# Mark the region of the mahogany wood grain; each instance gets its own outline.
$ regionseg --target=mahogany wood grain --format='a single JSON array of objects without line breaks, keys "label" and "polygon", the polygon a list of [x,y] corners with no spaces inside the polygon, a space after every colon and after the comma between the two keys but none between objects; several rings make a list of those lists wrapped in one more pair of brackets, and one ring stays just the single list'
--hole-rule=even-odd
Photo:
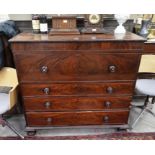
[{"label": "mahogany wood grain", "polygon": [[[132,53],[124,54],[107,54],[100,52],[96,52],[96,51],[89,53],[82,51],[78,52],[74,51],[70,52],[66,51],[65,52],[57,51],[52,51],[47,54],[42,52],[41,55],[39,50],[36,54],[16,54],[15,57],[16,64],[18,72],[18,76],[21,82],[25,82],[29,81],[33,82],[38,81],[75,81],[93,81],[114,80],[112,79],[119,80],[133,80],[136,78],[139,65],[140,58],[139,54]],[[43,72],[42,70],[43,66],[47,68],[47,70]],[[112,71],[110,67],[115,67]]]},{"label": "mahogany wood grain", "polygon": [[124,109],[128,109],[130,105],[132,98],[131,96],[125,96],[123,97],[38,97],[24,98],[24,105],[25,109],[27,112],[30,111],[64,111],[83,110],[105,110]]},{"label": "mahogany wood grain", "polygon": [[114,33],[108,34],[92,34],[74,35],[62,36],[64,35],[56,36],[58,35],[51,36],[48,34],[43,35],[41,34],[36,34],[25,32],[26,33],[22,33],[9,40],[12,43],[17,42],[15,43],[28,42],[26,43],[35,42],[44,42],[48,43],[53,42],[104,42],[108,41],[113,42],[122,42],[120,41],[127,42],[143,42],[147,39],[145,39],[142,37],[132,33],[128,32],[127,33],[123,35],[119,34],[112,34]]},{"label": "mahogany wood grain", "polygon": [[[110,82],[102,83],[96,83],[86,82],[84,83],[60,83],[54,84],[56,83],[48,84],[41,83],[39,84],[33,84],[35,83],[29,84],[21,84],[20,86],[22,91],[22,95],[25,96],[64,96],[68,95],[81,96],[89,96],[94,95],[92,96],[100,95],[98,96],[109,95],[119,95],[120,93],[120,97],[122,95],[132,95],[132,94],[134,87],[134,82],[126,83],[127,82],[121,83],[114,83]],[[46,87],[48,90],[48,92],[45,91]]]},{"label": "mahogany wood grain", "polygon": [[28,126],[67,126],[74,125],[72,126],[85,125],[98,125],[109,124],[114,125],[123,124],[127,124],[128,120],[129,111],[128,110],[124,110],[124,111],[101,111],[96,111],[94,112],[90,111],[78,112],[80,111],[72,112],[32,112],[26,113],[26,115]]},{"label": "mahogany wood grain", "polygon": [[21,33],[10,40],[11,45],[17,70],[21,93],[23,98],[27,127],[35,128],[44,127],[65,126],[74,125],[72,126],[87,125],[101,125],[105,124],[114,125],[123,125],[128,123],[129,111],[130,104],[134,90],[141,54],[143,53],[144,43],[145,39],[132,33],[127,33],[123,35],[119,34],[96,34],[70,35],[66,36],[62,35],[47,35],[28,33]]},{"label": "mahogany wood grain", "polygon": [[143,53],[146,54],[155,54],[155,43],[147,43],[147,41],[144,45],[144,49]]},{"label": "mahogany wood grain", "polygon": [[52,16],[52,29],[61,29],[59,30],[63,29],[67,29],[69,31],[71,29],[75,29],[76,27],[76,17],[74,16]]},{"label": "mahogany wood grain", "polygon": [[109,53],[114,53],[121,52],[125,53],[128,52],[129,49],[131,53],[136,52],[141,52],[143,48],[143,43],[141,42],[121,42],[123,41],[117,42],[109,42],[111,41],[103,42],[97,42],[93,41],[95,42],[64,42],[66,43],[58,42],[54,43],[42,42],[36,43],[38,42],[27,43],[29,42],[21,43],[12,43],[12,48],[15,54],[16,53],[26,53],[23,51],[31,52],[29,51],[33,51],[33,53],[36,51],[40,50],[45,52],[48,51],[53,51],[51,50],[57,51],[55,50],[61,51],[59,50],[64,51],[76,50],[78,51],[82,50],[89,51],[89,52],[94,50],[97,51],[105,51]]}]

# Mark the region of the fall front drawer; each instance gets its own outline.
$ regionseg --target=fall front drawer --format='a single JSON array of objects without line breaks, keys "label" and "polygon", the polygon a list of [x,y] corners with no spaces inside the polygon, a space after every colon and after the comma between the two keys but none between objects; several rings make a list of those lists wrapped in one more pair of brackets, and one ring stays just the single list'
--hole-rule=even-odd
[{"label": "fall front drawer", "polygon": [[30,81],[34,82],[39,81],[92,81],[115,80],[134,80],[136,77],[138,69],[138,65],[140,60],[140,56],[138,53],[122,54],[106,54],[102,52],[83,52],[71,51],[73,52],[67,51],[51,51],[47,53],[44,51],[39,55],[40,51],[36,52],[39,54],[32,54],[33,52],[32,50],[31,54],[16,54],[15,57],[16,61],[16,65],[18,72],[18,76],[21,82],[25,82]]},{"label": "fall front drawer", "polygon": [[42,97],[28,98],[24,98],[24,103],[25,109],[27,112],[30,111],[62,111],[81,110],[110,110],[117,109],[128,109],[132,99],[131,96],[124,96],[122,97],[48,97],[40,98]]},{"label": "fall front drawer", "polygon": [[123,124],[127,124],[128,120],[129,111],[127,110],[123,110],[125,111],[120,111],[110,112],[112,111],[106,112],[99,111],[91,112],[93,111],[77,112],[32,112],[26,113],[26,117],[28,125],[29,126],[62,126],[77,125],[75,126],[82,125],[96,125],[109,124],[113,125],[118,124],[116,125]]},{"label": "fall front drawer", "polygon": [[119,94],[123,95],[123,94],[127,95],[131,95],[133,91],[134,87],[134,82],[126,83],[128,82],[120,83],[96,83],[88,82],[86,83],[69,83],[45,84],[21,84],[20,88],[21,88],[23,97],[24,96],[38,96],[42,95],[47,96],[52,95],[52,96],[71,95],[77,95],[75,96],[84,95],[119,95]]}]

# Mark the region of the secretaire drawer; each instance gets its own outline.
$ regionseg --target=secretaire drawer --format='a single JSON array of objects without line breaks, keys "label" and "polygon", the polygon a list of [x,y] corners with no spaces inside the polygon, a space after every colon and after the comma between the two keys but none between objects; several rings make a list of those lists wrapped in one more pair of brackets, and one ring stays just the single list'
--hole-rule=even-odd
[{"label": "secretaire drawer", "polygon": [[26,111],[64,111],[81,110],[97,110],[124,109],[128,109],[131,102],[131,96],[125,96],[121,97],[46,97],[24,98],[24,106]]},{"label": "secretaire drawer", "polygon": [[89,82],[85,83],[61,83],[43,84],[21,84],[20,87],[22,91],[22,95],[25,96],[52,96],[71,95],[77,95],[75,96],[84,95],[82,96],[89,95],[120,95],[131,95],[133,91],[134,87],[134,82],[126,83],[128,82],[120,83],[94,83]]},{"label": "secretaire drawer", "polygon": [[135,53],[113,54],[107,54],[100,52],[95,51],[90,53],[82,51],[81,52],[73,51],[52,51],[47,53],[39,51],[37,54],[16,54],[15,57],[16,65],[18,72],[19,81],[23,82],[32,81],[30,82],[41,81],[91,81],[114,80],[133,80],[136,78],[140,59],[140,55]]},{"label": "secretaire drawer", "polygon": [[[61,51],[70,50],[102,50],[100,51],[109,50],[110,53],[112,49],[114,53],[118,51],[116,50],[142,50],[142,48],[143,42],[139,42],[135,41],[136,42],[131,41],[125,42],[119,41],[121,42],[109,41],[111,42],[106,41],[98,42],[93,42],[88,39],[90,41],[80,42],[71,42],[67,41],[63,42],[32,42],[16,43],[12,43],[12,48],[15,54],[21,51],[25,52],[23,51],[35,51],[42,50],[46,51],[53,50],[63,50]],[[72,37],[74,41],[74,38],[78,39],[77,38],[76,36],[66,36],[68,37]],[[61,39],[66,38],[67,37],[56,36],[51,36],[54,37],[61,37]],[[92,39],[94,38],[89,35],[88,34],[88,38]],[[96,38],[97,39],[99,35],[94,37]],[[79,38],[79,35],[78,36]],[[102,35],[101,36],[102,38]]]},{"label": "secretaire drawer", "polygon": [[113,124],[127,124],[128,120],[129,111],[127,110],[125,111],[106,112],[97,111],[93,112],[92,111],[80,112],[39,112],[41,113],[36,112],[32,112],[26,113],[26,115],[28,126],[60,126],[77,125],[75,126],[82,125],[92,125]]}]

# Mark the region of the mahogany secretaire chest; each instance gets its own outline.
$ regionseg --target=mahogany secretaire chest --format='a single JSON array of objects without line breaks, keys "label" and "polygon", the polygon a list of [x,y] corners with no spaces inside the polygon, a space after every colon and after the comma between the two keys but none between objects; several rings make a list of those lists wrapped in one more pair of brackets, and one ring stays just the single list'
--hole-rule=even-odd
[{"label": "mahogany secretaire chest", "polygon": [[133,93],[139,65],[144,43],[144,39],[132,33],[126,33],[124,36],[119,34],[89,34],[77,35],[51,36],[47,34],[43,34],[21,33],[10,40],[18,75],[20,86],[20,90],[22,95],[26,121],[27,131],[33,131],[40,129],[55,127],[78,126],[111,126],[120,127],[128,124],[129,109]]}]

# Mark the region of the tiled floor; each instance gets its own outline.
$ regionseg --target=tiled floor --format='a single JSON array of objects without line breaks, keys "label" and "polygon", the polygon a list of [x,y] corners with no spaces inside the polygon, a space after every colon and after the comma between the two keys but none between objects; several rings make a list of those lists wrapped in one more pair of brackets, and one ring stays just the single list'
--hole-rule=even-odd
[{"label": "tiled floor", "polygon": [[[98,134],[115,132],[115,129],[89,129],[81,128],[79,129],[60,129],[44,130],[40,130],[37,132],[37,136],[58,136],[75,135],[83,135]],[[155,132],[155,117],[154,117],[148,113],[145,113],[144,115],[138,122],[132,130],[129,131],[132,132],[138,132],[136,133],[143,132]],[[24,132],[25,122],[23,115],[17,115],[19,116],[14,116],[8,119],[10,123],[14,125],[23,135],[26,135],[26,132]],[[6,127],[1,127],[0,125],[0,136],[15,136],[15,134]],[[129,123],[131,123],[138,115],[140,111],[135,109],[133,109],[130,114]],[[140,101],[137,101],[133,103],[136,104],[141,104],[144,102]],[[153,110],[155,113],[155,107],[154,105]]]}]

